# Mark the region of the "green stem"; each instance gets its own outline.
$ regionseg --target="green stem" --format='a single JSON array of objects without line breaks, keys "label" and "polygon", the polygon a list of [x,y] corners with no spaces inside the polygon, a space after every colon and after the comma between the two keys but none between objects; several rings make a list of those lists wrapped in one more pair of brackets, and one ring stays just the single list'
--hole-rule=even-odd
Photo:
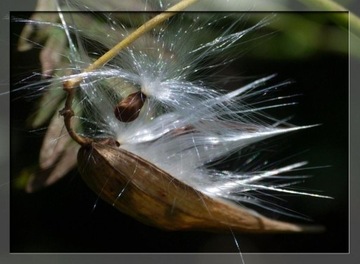
[{"label": "green stem", "polygon": [[[317,7],[325,11],[349,11],[343,6],[332,0],[298,0],[301,2],[305,5],[311,7]],[[350,28],[351,32],[358,36],[360,36],[360,18],[355,14],[351,12],[349,12],[350,16]],[[347,17],[343,17],[342,15],[340,19],[340,16],[338,22],[345,27],[348,27],[348,22]]]}]

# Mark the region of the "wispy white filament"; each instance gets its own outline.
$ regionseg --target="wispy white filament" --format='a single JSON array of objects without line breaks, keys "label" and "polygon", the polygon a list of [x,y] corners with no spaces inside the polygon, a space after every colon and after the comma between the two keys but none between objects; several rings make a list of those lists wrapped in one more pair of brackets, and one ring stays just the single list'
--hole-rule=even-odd
[{"label": "wispy white filament", "polygon": [[[250,99],[289,83],[285,82],[269,87],[265,85],[274,75],[261,78],[229,92],[225,87],[219,87],[218,83],[208,81],[207,74],[213,79],[219,69],[235,59],[231,49],[241,50],[242,41],[252,32],[260,29],[270,21],[265,19],[246,29],[240,29],[240,20],[226,24],[229,18],[221,13],[205,19],[203,14],[179,14],[172,20],[157,28],[127,48],[101,69],[85,73],[77,73],[93,60],[84,47],[84,42],[92,34],[86,32],[88,28],[79,28],[72,18],[75,14],[60,14],[60,23],[52,25],[63,29],[71,46],[69,58],[73,73],[56,79],[59,83],[80,76],[84,79],[80,85],[81,95],[80,105],[85,119],[83,126],[85,135],[89,137],[113,137],[120,143],[120,147],[145,159],[174,177],[201,192],[213,197],[228,199],[236,202],[252,204],[266,207],[261,199],[256,198],[256,192],[275,191],[281,193],[325,197],[288,188],[291,177],[281,175],[302,167],[307,162],[300,162],[286,166],[265,171],[241,172],[242,164],[238,164],[239,169],[235,171],[225,171],[208,166],[214,162],[218,162],[252,144],[271,137],[310,127],[306,126],[299,127],[290,125],[265,115],[261,110],[277,107],[282,107],[293,103],[276,103],[264,106],[253,101],[252,105],[245,103]],[[129,124],[118,121],[114,114],[114,108],[118,101],[134,91],[141,91],[147,98],[138,118]],[[111,14],[104,14],[111,28],[121,36],[126,36],[133,29],[112,18]],[[109,32],[103,32],[104,37],[94,36],[95,45],[110,48],[119,41]],[[89,124],[96,124],[96,129],[86,129]],[[278,182],[279,177],[287,182]]]}]

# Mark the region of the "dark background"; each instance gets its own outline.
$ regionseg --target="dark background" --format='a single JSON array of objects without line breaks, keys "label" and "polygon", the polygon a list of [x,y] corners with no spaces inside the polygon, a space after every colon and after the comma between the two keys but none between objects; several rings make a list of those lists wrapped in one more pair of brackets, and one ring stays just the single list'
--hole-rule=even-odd
[{"label": "dark background", "polygon": [[[311,166],[331,165],[330,167],[317,169],[310,172],[314,177],[307,181],[307,187],[321,190],[327,195],[335,198],[331,200],[302,197],[290,197],[286,206],[311,217],[314,223],[324,225],[327,231],[317,234],[280,234],[270,235],[236,234],[242,252],[347,252],[348,248],[348,61],[347,55],[320,51],[300,59],[261,59],[251,56],[257,49],[266,47],[265,41],[263,46],[254,48],[233,65],[228,71],[235,69],[248,76],[264,76],[278,72],[278,77],[274,82],[288,79],[295,80],[290,89],[282,89],[282,94],[302,93],[296,100],[299,104],[293,107],[285,109],[286,114],[282,116],[293,115],[292,123],[300,125],[317,124],[321,123],[321,126],[298,132],[271,143],[271,148],[279,148],[281,152],[278,157],[284,158],[297,153],[302,153],[293,159],[297,161],[308,160]],[[199,232],[167,232],[145,226],[126,216],[102,201],[86,187],[75,171],[55,185],[33,194],[28,194],[14,188],[11,189],[10,233],[10,248],[12,252],[237,252],[233,237],[229,235],[222,235]],[[24,100],[16,93],[12,96],[11,107],[11,177],[15,178],[23,168],[36,163],[40,147],[42,131],[31,132],[24,126],[26,118],[34,109],[34,100]],[[21,29],[21,24],[12,25],[11,64],[12,80],[13,86],[39,66],[37,62],[38,52],[17,53],[15,48],[17,35]]]}]

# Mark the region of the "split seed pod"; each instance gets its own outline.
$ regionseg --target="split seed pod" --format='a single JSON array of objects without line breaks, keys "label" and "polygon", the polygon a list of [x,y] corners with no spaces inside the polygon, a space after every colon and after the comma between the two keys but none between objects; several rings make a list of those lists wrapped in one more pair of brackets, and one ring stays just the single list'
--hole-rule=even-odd
[{"label": "split seed pod", "polygon": [[[181,55],[198,56],[194,62],[200,63],[209,54],[216,54],[226,50],[229,46],[248,32],[262,26],[264,22],[260,22],[253,27],[243,31],[226,34],[212,40],[190,48],[171,45],[168,53],[160,49],[145,48],[158,55],[150,59],[141,52],[136,52],[130,47],[124,57],[130,59],[128,67],[116,66],[114,71],[110,66],[97,76],[96,67],[102,67],[110,51],[98,59],[75,78],[71,77],[64,82],[64,87],[68,94],[64,110],[60,112],[64,117],[66,127],[71,137],[81,145],[78,155],[78,165],[82,178],[97,195],[121,211],[143,223],[167,230],[190,230],[271,232],[311,230],[311,228],[270,219],[239,204],[244,203],[262,206],[262,199],[258,199],[250,192],[275,191],[294,194],[318,196],[288,189],[288,178],[281,179],[280,174],[293,170],[306,164],[302,162],[271,170],[262,171],[261,169],[244,174],[208,168],[208,164],[219,161],[251,144],[276,135],[305,128],[288,125],[281,121],[270,124],[256,121],[256,114],[262,110],[262,106],[251,109],[239,102],[243,99],[265,93],[286,83],[256,91],[252,91],[274,76],[264,77],[227,93],[218,91],[200,82],[190,82],[185,78],[188,72],[199,70],[196,66],[182,64],[182,60],[174,62],[177,57],[164,55],[181,51]],[[76,84],[90,102],[92,108],[103,118],[94,120],[103,134],[94,134],[98,138],[108,138],[105,140],[97,140],[80,136],[72,129],[70,119],[74,114],[71,108]],[[133,85],[141,90],[132,93],[116,104],[112,95],[96,85],[95,81],[81,83],[83,76],[94,78],[114,77]],[[192,31],[198,33],[198,29],[203,28],[196,18],[193,27],[172,31],[187,34]],[[160,45],[166,31],[162,28],[154,40],[155,47]],[[175,66],[181,70],[176,78],[167,71]],[[116,56],[119,54],[119,50],[111,52]],[[179,40],[187,41],[185,37],[178,37]],[[69,30],[64,21],[64,30]],[[134,36],[136,30],[128,36]]]},{"label": "split seed pod", "polygon": [[289,223],[269,219],[250,210],[221,199],[215,199],[197,191],[190,186],[183,183],[140,157],[120,148],[111,139],[100,142],[93,142],[84,146],[79,150],[78,157],[79,170],[83,179],[91,189],[107,202],[126,214],[145,224],[168,230],[187,230],[191,229],[211,231],[229,231],[264,232],[298,231],[310,230],[309,227],[303,227]]}]

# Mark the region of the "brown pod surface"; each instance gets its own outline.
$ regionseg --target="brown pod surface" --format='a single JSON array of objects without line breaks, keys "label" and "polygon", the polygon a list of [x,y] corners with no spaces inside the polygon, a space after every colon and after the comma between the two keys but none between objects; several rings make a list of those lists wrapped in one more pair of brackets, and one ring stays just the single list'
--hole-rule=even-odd
[{"label": "brown pod surface", "polygon": [[144,103],[146,98],[146,95],[139,91],[131,94],[127,96],[127,97],[123,99],[115,106],[114,113],[117,119],[122,122],[129,122],[133,121],[137,118]]},{"label": "brown pod surface", "polygon": [[79,169],[83,179],[91,189],[107,202],[113,205],[119,210],[145,224],[168,230],[187,230],[191,229],[212,231],[216,232],[229,230],[251,232],[287,232],[311,231],[316,229],[270,219],[228,201],[210,197],[183,183],[142,158],[127,151],[110,144],[93,142],[80,148],[78,155],[78,161]]}]

